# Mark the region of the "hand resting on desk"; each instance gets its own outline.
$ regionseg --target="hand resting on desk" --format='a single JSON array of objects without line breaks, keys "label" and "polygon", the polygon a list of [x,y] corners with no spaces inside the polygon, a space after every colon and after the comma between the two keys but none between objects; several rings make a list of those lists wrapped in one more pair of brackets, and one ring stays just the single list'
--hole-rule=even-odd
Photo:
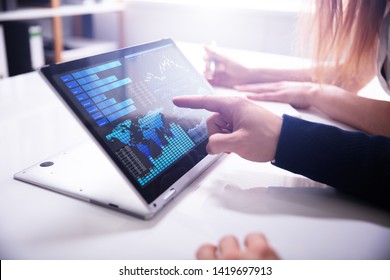
[{"label": "hand resting on desk", "polygon": [[[332,119],[370,134],[390,136],[390,126],[388,122],[390,114],[390,102],[357,96],[357,92],[362,88],[357,86],[351,87],[341,87],[341,85],[325,80],[320,84],[313,81],[319,80],[312,77],[315,70],[310,68],[280,69],[260,65],[260,67],[249,67],[221,54],[216,49],[205,48],[206,54],[204,57],[205,63],[204,75],[212,85],[217,86],[231,88],[244,92],[252,92],[247,97],[252,100],[259,101],[269,101],[287,103],[299,109],[306,109],[313,107]],[[329,67],[327,77],[337,76],[337,70]],[[215,62],[215,70],[212,74],[209,66],[211,61]],[[372,92],[369,96],[376,96],[379,92]],[[372,78],[370,75],[365,82],[366,85]]]},{"label": "hand resting on desk", "polygon": [[226,236],[222,238],[217,246],[212,244],[205,244],[201,246],[198,250],[196,254],[197,259],[206,260],[227,260],[231,259],[244,260],[254,260],[258,259],[265,260],[274,260],[279,258],[275,251],[271,248],[266,239],[262,234],[258,233],[253,233],[247,235],[245,239],[245,248],[241,249],[238,241],[236,237],[232,236]]}]

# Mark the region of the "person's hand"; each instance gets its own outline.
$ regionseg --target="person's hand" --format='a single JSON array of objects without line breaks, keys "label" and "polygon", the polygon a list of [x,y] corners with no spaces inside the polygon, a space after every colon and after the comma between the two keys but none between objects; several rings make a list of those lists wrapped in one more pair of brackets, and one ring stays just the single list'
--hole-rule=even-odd
[{"label": "person's hand", "polygon": [[208,118],[207,125],[209,136],[209,141],[206,148],[209,154],[229,153],[233,152],[246,159],[253,161],[264,162],[274,160],[282,123],[282,119],[270,112],[243,97],[233,96],[182,96],[173,98],[174,104],[180,107],[199,109],[205,109],[215,113]]},{"label": "person's hand", "polygon": [[[204,54],[205,68],[204,75],[209,82],[214,86],[229,87],[229,88],[237,85],[249,82],[249,69],[243,65],[229,58],[206,46],[205,47],[205,56]],[[211,61],[215,62],[215,67],[213,73],[210,68]]]},{"label": "person's hand", "polygon": [[[305,109],[309,108],[312,104],[312,99],[315,94],[319,92],[320,87],[318,84],[307,82],[278,82],[274,83],[270,83],[250,84],[234,86],[236,90],[244,92],[250,92],[254,94],[248,94],[246,98],[257,101],[271,101],[284,103],[288,103],[296,108]],[[324,89],[323,87],[322,90],[327,90],[329,86],[324,85]]]},{"label": "person's hand", "polygon": [[197,259],[202,260],[261,260],[275,260],[279,258],[275,251],[271,248],[266,239],[262,234],[257,233],[253,233],[248,235],[245,239],[245,248],[241,249],[238,241],[236,237],[232,236],[227,236],[221,239],[218,246],[210,244],[205,244],[201,246],[198,250],[196,254]]}]

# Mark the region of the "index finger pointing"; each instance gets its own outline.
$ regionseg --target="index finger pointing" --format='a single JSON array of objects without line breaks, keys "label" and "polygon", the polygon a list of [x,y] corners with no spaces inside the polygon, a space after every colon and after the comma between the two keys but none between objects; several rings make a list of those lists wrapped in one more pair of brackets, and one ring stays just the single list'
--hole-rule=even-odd
[{"label": "index finger pointing", "polygon": [[227,113],[231,113],[230,110],[233,107],[228,105],[231,102],[229,97],[219,96],[180,96],[173,98],[173,102],[176,106],[180,107],[196,109],[205,109],[212,112]]}]

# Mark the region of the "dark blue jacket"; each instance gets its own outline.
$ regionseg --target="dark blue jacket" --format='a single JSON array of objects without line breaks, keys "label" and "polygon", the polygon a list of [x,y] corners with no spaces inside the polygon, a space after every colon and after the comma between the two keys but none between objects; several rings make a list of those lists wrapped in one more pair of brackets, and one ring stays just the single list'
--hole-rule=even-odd
[{"label": "dark blue jacket", "polygon": [[282,128],[273,165],[304,176],[367,200],[390,210],[390,138],[365,134],[366,133],[346,131],[332,126],[310,122],[289,116],[284,115]]}]

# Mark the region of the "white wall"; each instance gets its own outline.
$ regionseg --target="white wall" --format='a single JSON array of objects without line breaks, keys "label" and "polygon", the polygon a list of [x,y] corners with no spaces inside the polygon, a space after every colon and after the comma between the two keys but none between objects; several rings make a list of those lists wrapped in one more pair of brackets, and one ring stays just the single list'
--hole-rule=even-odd
[{"label": "white wall", "polygon": [[[128,45],[138,44],[163,38],[173,38],[173,40],[200,43],[208,43],[212,40],[216,40],[220,46],[268,52],[287,55],[292,54],[292,42],[294,26],[296,15],[294,11],[284,11],[280,12],[260,9],[249,9],[233,7],[219,7],[193,4],[189,5],[169,3],[159,3],[143,1],[132,1],[127,4],[125,15],[125,40]],[[115,39],[117,35],[117,28],[118,22],[115,14],[95,15],[95,33],[99,39]]]}]

